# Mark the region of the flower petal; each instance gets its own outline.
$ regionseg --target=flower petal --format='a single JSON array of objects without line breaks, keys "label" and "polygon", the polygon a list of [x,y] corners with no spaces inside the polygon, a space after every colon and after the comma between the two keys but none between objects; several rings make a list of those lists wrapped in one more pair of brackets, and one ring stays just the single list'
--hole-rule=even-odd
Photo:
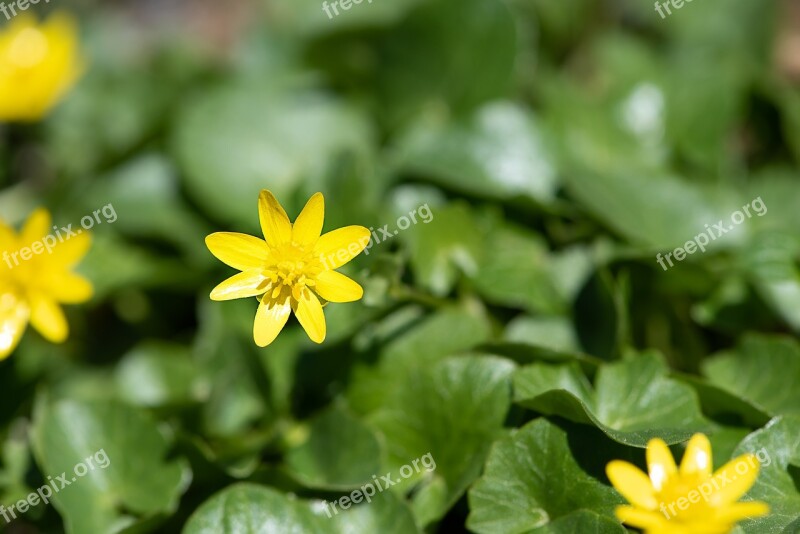
[{"label": "flower petal", "polygon": [[12,293],[0,293],[0,361],[9,356],[17,346],[23,335],[30,316],[30,311],[28,306],[25,302],[20,300]]},{"label": "flower petal", "polygon": [[272,193],[267,190],[262,190],[259,196],[259,217],[262,231],[267,243],[272,247],[291,241],[292,237],[292,226],[285,211]]},{"label": "flower petal", "polygon": [[642,529],[647,529],[648,533],[652,529],[667,528],[669,525],[668,520],[659,512],[642,510],[633,506],[619,506],[615,509],[615,513],[619,520],[630,526]]},{"label": "flower petal", "polygon": [[[717,481],[720,489],[712,494],[711,498],[712,502],[718,504],[729,503],[733,503],[746,493],[754,483],[758,475],[759,469],[759,463],[755,455],[748,453],[733,459],[715,471],[713,476]],[[744,466],[743,472],[740,472],[739,466]]]},{"label": "flower petal", "polygon": [[323,298],[327,301],[334,302],[349,302],[356,301],[362,298],[363,294],[363,289],[358,283],[346,276],[335,271],[322,271],[316,278],[316,284],[313,289]]},{"label": "flower petal", "polygon": [[85,302],[89,300],[93,295],[94,291],[91,282],[85,278],[77,274],[67,271],[56,271],[52,272],[47,272],[40,281],[39,288],[51,298],[59,303],[74,304]]},{"label": "flower petal", "polygon": [[614,460],[609,463],[606,468],[606,472],[609,479],[620,494],[629,502],[640,508],[651,510],[656,510],[658,503],[653,488],[647,475],[634,465],[624,461],[618,460]]},{"label": "flower petal", "polygon": [[237,274],[225,280],[219,284],[211,291],[210,298],[216,301],[222,301],[257,296],[265,293],[269,280],[263,276],[261,269],[251,269]]},{"label": "flower petal", "polygon": [[302,244],[312,244],[320,237],[324,220],[324,198],[322,193],[315,193],[309,200],[294,223],[292,230],[292,241]]},{"label": "flower petal", "polygon": [[769,507],[766,503],[758,501],[742,502],[734,503],[720,510],[714,519],[716,521],[734,523],[749,518],[759,517],[769,513]]},{"label": "flower petal", "polygon": [[322,307],[317,297],[310,290],[304,290],[299,300],[292,300],[292,306],[299,322],[306,332],[311,340],[317,343],[322,343],[326,336],[326,323]]},{"label": "flower petal", "polygon": [[52,250],[52,261],[57,264],[66,267],[71,267],[77,264],[86,254],[91,246],[92,238],[90,232],[83,232],[58,243]]},{"label": "flower petal", "polygon": [[327,233],[321,236],[317,242],[314,248],[315,253],[319,255],[320,260],[325,269],[332,270],[344,265],[360,253],[366,246],[370,240],[370,233],[368,229],[361,226],[354,225],[341,228]]},{"label": "flower petal", "polygon": [[656,491],[660,491],[668,479],[676,474],[677,470],[672,453],[664,441],[658,438],[649,440],[646,451],[646,455],[649,475],[653,487]]},{"label": "flower petal", "polygon": [[37,208],[29,217],[25,223],[20,233],[19,242],[21,247],[27,247],[49,234],[52,220],[49,212],[43,208]]},{"label": "flower petal", "polygon": [[60,343],[66,340],[68,336],[69,330],[66,318],[60,306],[52,299],[37,292],[31,292],[29,295],[31,311],[30,320],[32,326],[44,337],[49,341],[56,343]]},{"label": "flower petal", "polygon": [[257,311],[254,323],[254,340],[259,347],[266,347],[274,341],[285,325],[291,312],[291,308],[288,297],[283,298],[282,300],[270,299],[265,295],[260,304]]},{"label": "flower petal", "polygon": [[12,228],[0,219],[0,247],[3,251],[11,253],[17,248],[16,234]]},{"label": "flower petal", "polygon": [[710,476],[713,468],[712,463],[712,451],[710,442],[706,436],[698,433],[693,436],[688,443],[680,465],[680,472],[682,476],[689,476],[696,473],[700,473],[706,476]]},{"label": "flower petal", "polygon": [[214,256],[227,265],[241,271],[263,267],[269,257],[269,248],[266,242],[255,237],[240,233],[224,232],[219,232],[207,236],[205,241],[208,248]]}]

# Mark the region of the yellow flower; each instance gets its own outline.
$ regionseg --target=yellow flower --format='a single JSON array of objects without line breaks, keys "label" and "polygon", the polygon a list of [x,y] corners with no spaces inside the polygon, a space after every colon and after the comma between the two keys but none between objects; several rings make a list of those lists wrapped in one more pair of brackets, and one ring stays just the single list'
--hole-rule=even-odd
[{"label": "yellow flower", "polygon": [[56,14],[40,25],[34,18],[22,13],[13,19],[6,29],[0,32],[0,121],[35,121],[44,116],[61,98],[81,74],[83,62],[78,50],[78,39],[76,27],[72,19],[65,15]]},{"label": "yellow flower", "polygon": [[606,472],[613,485],[632,506],[619,506],[616,511],[617,518],[631,526],[642,529],[646,534],[728,534],[739,520],[766,515],[769,510],[765,503],[755,501],[737,502],[755,482],[759,471],[759,462],[754,454],[745,454],[732,460],[712,474],[712,456],[710,443],[707,437],[697,433],[689,441],[679,469],[676,466],[671,453],[665,442],[657,438],[649,441],[646,453],[649,477],[632,464],[617,460],[608,463]]},{"label": "yellow flower", "polygon": [[322,343],[326,335],[326,325],[321,302],[352,302],[360,299],[364,292],[359,284],[334,270],[355,257],[364,249],[370,238],[369,230],[361,226],[348,226],[321,235],[324,217],[324,199],[321,193],[314,194],[307,203],[293,225],[282,207],[270,191],[263,190],[259,197],[259,218],[265,240],[243,234],[223,232],[209,235],[206,239],[207,248],[222,262],[242,272],[220,283],[211,293],[211,299],[218,301],[257,296],[260,302],[254,322],[254,339],[257,345],[265,347],[275,339],[286,323],[292,310],[310,338],[317,343]]},{"label": "yellow flower", "polygon": [[91,298],[93,291],[91,283],[82,277],[71,272],[70,268],[79,262],[88,250],[91,240],[89,234],[81,231],[70,237],[58,234],[61,240],[50,234],[51,228],[51,216],[46,209],[38,209],[31,214],[18,235],[8,226],[0,220],[0,248],[3,252],[0,264],[0,360],[7,358],[20,341],[28,322],[48,340],[55,343],[63,342],[68,336],[68,324],[59,303],[71,304],[83,302]]}]

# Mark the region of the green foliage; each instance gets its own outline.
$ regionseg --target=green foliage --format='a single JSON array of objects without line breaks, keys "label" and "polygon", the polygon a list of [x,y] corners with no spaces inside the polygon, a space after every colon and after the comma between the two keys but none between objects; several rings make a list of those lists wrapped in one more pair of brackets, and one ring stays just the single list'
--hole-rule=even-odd
[{"label": "green foliage", "polygon": [[[800,529],[800,210],[800,102],[795,44],[796,20],[781,15],[790,1],[689,2],[665,19],[639,0],[365,0],[329,19],[320,0],[203,3],[176,17],[167,2],[83,4],[76,8],[89,61],[84,79],[42,123],[0,125],[0,219],[17,226],[39,204],[52,209],[55,225],[66,226],[110,203],[117,218],[94,227],[92,249],[78,269],[96,288],[89,304],[67,307],[71,338],[52,346],[30,329],[12,357],[0,363],[0,505],[10,506],[102,449],[110,460],[20,516],[13,530],[87,534],[164,532],[193,534],[332,533],[624,534],[613,508],[625,502],[606,479],[604,465],[616,458],[642,465],[648,439],[662,437],[676,452],[695,431],[710,435],[717,467],[736,455],[763,450],[772,458],[744,499],[769,503],[771,515],[739,524],[736,534],[790,534]],[[294,318],[271,346],[259,350],[252,338],[256,299],[211,303],[208,292],[233,271],[211,257],[203,238],[215,230],[259,234],[257,195],[270,188],[293,219],[313,192],[325,194],[325,230],[363,224],[377,236],[366,251],[341,270],[366,289],[360,302],[326,305],[327,339],[321,346],[309,341]],[[748,205],[752,213],[741,224],[665,271],[656,261]],[[398,482],[349,507],[339,503],[386,476]],[[128,19],[134,11],[145,20],[164,20],[168,35]],[[428,454],[434,464],[402,473]],[[0,262],[0,315],[4,305]]]}]

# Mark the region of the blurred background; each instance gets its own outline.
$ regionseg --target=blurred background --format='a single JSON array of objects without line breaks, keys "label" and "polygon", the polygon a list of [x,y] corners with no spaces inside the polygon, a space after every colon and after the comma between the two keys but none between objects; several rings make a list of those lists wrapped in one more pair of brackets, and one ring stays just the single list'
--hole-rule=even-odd
[{"label": "blurred background", "polygon": [[[466,532],[468,486],[477,478],[494,436],[532,417],[517,407],[461,442],[448,424],[470,424],[455,385],[452,402],[408,406],[408,398],[425,395],[426,369],[456,353],[525,364],[544,356],[614,362],[631,349],[657,349],[671,370],[697,387],[715,381],[704,362],[713,354],[734,349],[751,335],[788,343],[800,327],[800,184],[800,4],[791,0],[695,1],[662,17],[650,1],[629,0],[366,0],[330,17],[320,0],[50,1],[27,10],[40,18],[65,10],[77,18],[87,67],[76,85],[47,117],[37,122],[0,124],[0,219],[18,227],[37,206],[47,207],[61,227],[112,203],[118,219],[95,226],[93,246],[78,270],[95,284],[93,300],[67,309],[71,332],[68,342],[54,346],[29,329],[17,350],[0,365],[1,504],[14,502],[102,446],[112,460],[109,475],[90,475],[52,505],[34,507],[6,529],[10,532],[179,532],[202,504],[241,480],[271,488],[272,509],[296,519],[298,499],[332,499],[431,450],[438,462],[434,477],[425,473],[364,513],[293,531],[373,532],[391,525],[395,532]],[[396,228],[398,218],[424,205],[434,216],[380,241],[342,270],[365,286],[363,301],[327,306],[328,338],[321,347],[310,342],[294,318],[273,345],[260,350],[251,339],[256,299],[211,303],[209,290],[233,272],[208,253],[203,238],[216,230],[260,235],[256,200],[261,189],[271,189],[293,220],[314,191],[326,195],[325,231],[352,224]],[[665,272],[655,260],[758,197],[769,209]],[[763,424],[769,408],[751,418],[723,418],[738,439]],[[216,532],[210,513],[185,528],[189,532]],[[798,367],[775,367],[776,381],[800,379]]]}]

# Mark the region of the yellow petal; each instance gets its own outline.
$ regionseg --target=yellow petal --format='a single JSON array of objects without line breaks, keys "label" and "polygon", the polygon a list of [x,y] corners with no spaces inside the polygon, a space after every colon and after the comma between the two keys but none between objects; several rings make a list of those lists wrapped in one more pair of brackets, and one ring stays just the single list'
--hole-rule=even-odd
[{"label": "yellow petal", "polygon": [[735,523],[744,519],[753,518],[763,516],[769,513],[769,506],[765,503],[758,501],[749,501],[745,502],[734,503],[721,510],[715,517],[715,521]]},{"label": "yellow petal", "polygon": [[658,503],[649,479],[642,471],[632,464],[619,460],[614,460],[609,463],[606,468],[607,475],[612,484],[627,501],[641,508],[649,510],[657,509]]},{"label": "yellow petal", "polygon": [[677,471],[673,456],[670,450],[664,441],[658,438],[654,438],[649,441],[647,447],[646,454],[649,476],[653,487],[656,491],[660,491],[668,479],[674,475]]},{"label": "yellow petal", "polygon": [[37,292],[33,292],[29,294],[31,311],[30,320],[32,326],[44,337],[49,341],[56,343],[60,343],[66,340],[68,336],[69,330],[66,318],[60,306],[53,300]]},{"label": "yellow petal", "polygon": [[17,346],[23,335],[29,319],[30,314],[29,309],[26,303],[20,300],[13,293],[0,293],[0,361],[9,356]]},{"label": "yellow petal", "polygon": [[16,235],[13,229],[0,219],[0,249],[6,252],[12,252],[17,248],[16,239]]},{"label": "yellow petal", "polygon": [[318,299],[310,290],[304,290],[299,300],[292,300],[292,307],[299,321],[311,340],[317,343],[322,343],[326,335],[326,324],[322,307]]},{"label": "yellow petal", "polygon": [[730,461],[715,471],[713,476],[720,490],[713,493],[711,497],[711,502],[718,504],[727,503],[732,503],[736,501],[747,492],[754,483],[758,475],[759,469],[759,463],[755,455],[747,453]]},{"label": "yellow petal", "polygon": [[93,286],[87,279],[77,274],[66,271],[50,271],[40,281],[40,289],[44,292],[52,299],[60,303],[75,304],[88,301],[93,295]]},{"label": "yellow petal", "polygon": [[265,347],[272,343],[284,327],[288,319],[291,309],[288,296],[280,300],[270,299],[265,295],[258,308],[254,324],[254,339],[257,345],[261,347]]},{"label": "yellow petal", "polygon": [[700,533],[705,534],[731,534],[733,525],[726,523],[720,523],[712,521],[700,521],[691,523],[689,528],[680,530],[675,532],[671,531],[666,532],[663,534],[696,534]]},{"label": "yellow petal", "polygon": [[21,247],[28,247],[34,242],[40,240],[50,233],[51,229],[51,217],[49,212],[43,208],[38,208],[31,214],[25,223],[20,234],[19,241]]},{"label": "yellow petal", "polygon": [[267,243],[272,247],[291,241],[292,237],[292,226],[286,213],[283,208],[271,192],[267,190],[262,190],[259,196],[259,217],[262,231]]},{"label": "yellow petal", "polygon": [[256,296],[264,293],[269,280],[263,276],[261,269],[252,269],[237,274],[227,279],[215,287],[210,294],[211,299],[217,301],[229,300]]},{"label": "yellow petal", "polygon": [[619,506],[615,509],[615,513],[619,520],[630,526],[648,530],[652,529],[667,528],[669,525],[668,520],[661,512],[643,510],[632,506]]},{"label": "yellow petal", "polygon": [[322,235],[315,245],[314,250],[325,269],[332,270],[344,265],[360,253],[367,245],[370,239],[370,233],[368,229],[364,227],[354,225],[341,228]]},{"label": "yellow petal", "polygon": [[349,302],[356,301],[362,298],[363,294],[363,289],[358,283],[346,276],[335,271],[322,271],[316,278],[316,284],[313,289],[323,298],[327,301],[334,302]]},{"label": "yellow petal", "polygon": [[27,14],[20,14],[0,35],[0,57],[4,62],[0,77],[0,119],[32,121],[38,119],[54,105],[72,85],[83,69],[82,59],[78,51],[78,33],[73,18],[56,13],[40,26]]},{"label": "yellow petal", "polygon": [[263,240],[244,234],[228,232],[219,232],[207,236],[205,241],[208,248],[214,256],[224,263],[241,271],[263,267],[269,257],[269,248]]},{"label": "yellow petal", "polygon": [[292,230],[292,241],[302,244],[313,244],[320,237],[324,220],[324,198],[322,193],[315,193],[309,200],[294,223]]},{"label": "yellow petal", "polygon": [[92,238],[90,232],[83,232],[63,241],[59,241],[52,249],[52,261],[65,267],[71,267],[77,264],[87,253],[91,245]]},{"label": "yellow petal", "polygon": [[712,455],[711,444],[706,436],[698,433],[691,438],[688,444],[680,465],[680,472],[682,476],[687,476],[699,473],[708,476],[712,473]]}]

